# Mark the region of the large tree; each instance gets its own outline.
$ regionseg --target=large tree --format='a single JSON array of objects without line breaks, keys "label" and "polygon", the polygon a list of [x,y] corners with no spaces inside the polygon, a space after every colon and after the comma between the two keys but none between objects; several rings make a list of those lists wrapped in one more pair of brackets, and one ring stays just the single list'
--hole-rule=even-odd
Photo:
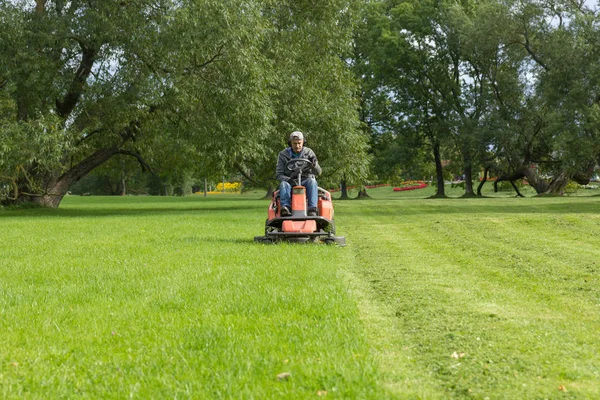
[{"label": "large tree", "polygon": [[[561,194],[569,180],[584,184],[589,181],[600,154],[600,145],[597,116],[599,86],[598,73],[599,69],[597,43],[599,32],[597,14],[586,7],[585,2],[560,1],[542,2],[533,1],[521,2],[497,2],[496,8],[503,11],[494,16],[495,36],[499,43],[496,52],[505,59],[494,68],[496,75],[506,78],[506,71],[512,68],[513,84],[501,88],[501,82],[496,92],[498,104],[495,114],[496,126],[502,126],[497,135],[498,164],[503,172],[499,179],[513,181],[525,177],[538,194]],[[520,90],[505,90],[518,85]]]},{"label": "large tree", "polygon": [[[392,133],[396,147],[401,148],[411,143],[426,146],[435,164],[437,188],[437,196],[444,197],[443,155],[460,154],[467,181],[467,192],[472,193],[472,172],[475,163],[474,159],[484,146],[479,139],[479,125],[485,109],[487,96],[489,91],[482,73],[466,58],[461,28],[468,24],[471,2],[392,0],[371,1],[365,9],[364,25],[357,35],[357,59],[359,73],[367,83],[367,103],[373,118],[380,127],[375,134],[387,131]],[[401,157],[397,160],[406,168],[413,160],[409,157]],[[398,151],[399,157],[407,153]],[[415,148],[413,152],[416,156],[419,152]]]},{"label": "large tree", "polygon": [[[337,28],[334,16],[348,8],[348,0],[311,1],[259,0],[242,2],[233,0],[203,1],[145,0],[130,2],[16,0],[0,5],[0,18],[4,26],[0,36],[0,171],[5,202],[29,200],[48,206],[58,206],[68,187],[113,157],[134,157],[147,170],[159,165],[207,171],[214,173],[247,168],[247,159],[264,166],[281,142],[279,129],[295,127],[309,130],[325,152],[347,132],[356,137],[356,118],[351,89],[343,89],[347,78],[339,49],[346,28]],[[350,159],[348,147],[341,145],[338,159],[331,157],[332,166]],[[275,22],[291,18],[285,38]],[[322,11],[313,16],[307,11],[315,7]],[[280,59],[293,60],[287,65],[280,63]],[[310,45],[322,46],[315,51]],[[282,122],[282,116],[293,116]]]}]

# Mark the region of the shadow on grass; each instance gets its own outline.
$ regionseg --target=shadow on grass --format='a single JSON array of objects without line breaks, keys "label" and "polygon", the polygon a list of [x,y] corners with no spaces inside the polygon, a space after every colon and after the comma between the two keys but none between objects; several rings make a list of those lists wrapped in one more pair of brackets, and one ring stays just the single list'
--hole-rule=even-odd
[{"label": "shadow on grass", "polygon": [[75,217],[79,218],[94,217],[136,216],[153,215],[175,215],[187,213],[193,213],[204,214],[214,212],[222,212],[231,211],[235,212],[246,211],[252,211],[257,209],[257,204],[255,203],[250,205],[244,206],[236,204],[235,206],[201,207],[163,207],[155,208],[151,207],[143,208],[81,208],[52,209],[40,208],[13,211],[11,210],[0,211],[0,218],[4,217],[19,218],[30,218],[35,216],[44,217]]},{"label": "shadow on grass", "polygon": [[[368,212],[383,215],[389,215],[408,214],[412,215],[445,214],[558,214],[584,213],[595,214],[600,213],[600,203],[596,197],[590,202],[590,197],[553,198],[551,203],[538,198],[531,202],[523,203],[518,199],[514,199],[514,203],[507,204],[506,199],[502,199],[502,204],[494,204],[496,199],[490,198],[480,201],[469,199],[450,198],[442,199],[421,199],[418,205],[412,203],[406,208],[401,204],[406,201],[413,201],[418,199],[402,200],[387,200],[373,199],[375,203],[385,202],[388,204],[373,204],[374,209]],[[345,208],[337,211],[336,215],[358,215],[366,213],[364,208]]]},{"label": "shadow on grass", "polygon": [[234,238],[212,237],[204,237],[193,236],[189,237],[185,237],[180,240],[186,243],[219,243],[240,244],[254,244],[254,236],[247,238]]},{"label": "shadow on grass", "polygon": [[[579,197],[513,198],[485,198],[468,199],[452,197],[441,199],[413,198],[397,199],[368,198],[368,202],[339,201],[334,199],[334,204],[339,204],[341,208],[335,211],[341,217],[366,214],[397,215],[408,214],[412,215],[447,214],[550,214],[586,213],[595,214],[600,212],[600,195]],[[71,206],[56,209],[34,208],[13,210],[9,209],[0,210],[0,218],[30,218],[34,217],[83,218],[157,216],[190,214],[191,215],[207,215],[212,212],[252,213],[263,210],[266,216],[267,207],[265,200],[253,199],[238,200],[231,203],[226,204],[220,201],[196,202],[192,205],[187,201],[183,207],[178,207],[176,203],[159,204],[161,207],[154,207],[144,204],[141,208],[138,203],[129,207],[125,204],[119,204],[115,207],[102,204],[93,204],[82,207]]]}]

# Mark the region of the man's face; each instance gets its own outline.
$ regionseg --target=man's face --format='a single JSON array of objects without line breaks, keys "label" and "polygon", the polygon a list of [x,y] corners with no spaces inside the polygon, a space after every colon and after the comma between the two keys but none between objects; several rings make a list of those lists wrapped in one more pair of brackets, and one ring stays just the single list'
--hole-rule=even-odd
[{"label": "man's face", "polygon": [[301,139],[292,139],[291,142],[291,147],[294,153],[298,153],[302,150],[303,146],[303,140]]}]

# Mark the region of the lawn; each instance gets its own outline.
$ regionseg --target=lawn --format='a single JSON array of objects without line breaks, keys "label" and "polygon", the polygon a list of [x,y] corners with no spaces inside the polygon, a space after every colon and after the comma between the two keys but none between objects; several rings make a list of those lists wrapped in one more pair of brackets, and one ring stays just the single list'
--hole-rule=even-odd
[{"label": "lawn", "polygon": [[67,197],[58,210],[0,210],[0,394],[5,398],[124,398],[464,398],[600,398],[600,227],[600,197],[516,198],[500,193],[495,198],[431,200],[418,197],[418,191],[393,193],[390,187],[371,190],[372,200],[335,202],[337,232],[347,237],[348,246],[255,244],[252,237],[262,234],[267,204],[258,194],[173,198],[145,197]]}]

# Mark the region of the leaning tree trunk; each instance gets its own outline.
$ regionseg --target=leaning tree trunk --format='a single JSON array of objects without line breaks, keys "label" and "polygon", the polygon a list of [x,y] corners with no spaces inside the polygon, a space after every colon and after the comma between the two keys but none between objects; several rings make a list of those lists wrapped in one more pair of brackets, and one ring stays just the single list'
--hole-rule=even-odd
[{"label": "leaning tree trunk", "polygon": [[510,181],[511,184],[516,193],[516,196],[519,197],[526,197],[524,196],[523,196],[514,182],[515,181]]},{"label": "leaning tree trunk", "polygon": [[483,178],[479,184],[477,190],[477,196],[482,196],[481,191],[483,187],[487,180],[487,176],[489,172],[490,167],[485,167],[484,169],[484,173]]},{"label": "leaning tree trunk", "polygon": [[434,155],[436,172],[437,192],[433,197],[438,197],[445,198],[445,189],[444,184],[443,169],[439,144],[436,140],[433,145],[433,151]]},{"label": "leaning tree trunk", "polygon": [[46,189],[44,193],[39,195],[35,194],[22,194],[18,200],[29,201],[45,207],[57,208],[70,186],[77,182],[97,167],[105,162],[119,151],[118,146],[114,146],[106,149],[100,149],[70,169],[58,178],[46,183]]},{"label": "leaning tree trunk", "polygon": [[546,195],[563,195],[570,178],[569,174],[566,172],[562,172],[554,178],[549,185],[547,189],[543,194]]},{"label": "leaning tree trunk", "polygon": [[526,178],[530,186],[535,190],[538,195],[546,191],[548,187],[548,183],[543,179],[538,176],[535,171],[530,168],[526,167],[522,167],[514,172],[515,173],[499,176],[494,182],[494,192],[498,192],[498,183],[503,181],[507,181],[511,182],[517,193],[517,196],[523,197],[514,184],[514,181],[521,179]]}]

